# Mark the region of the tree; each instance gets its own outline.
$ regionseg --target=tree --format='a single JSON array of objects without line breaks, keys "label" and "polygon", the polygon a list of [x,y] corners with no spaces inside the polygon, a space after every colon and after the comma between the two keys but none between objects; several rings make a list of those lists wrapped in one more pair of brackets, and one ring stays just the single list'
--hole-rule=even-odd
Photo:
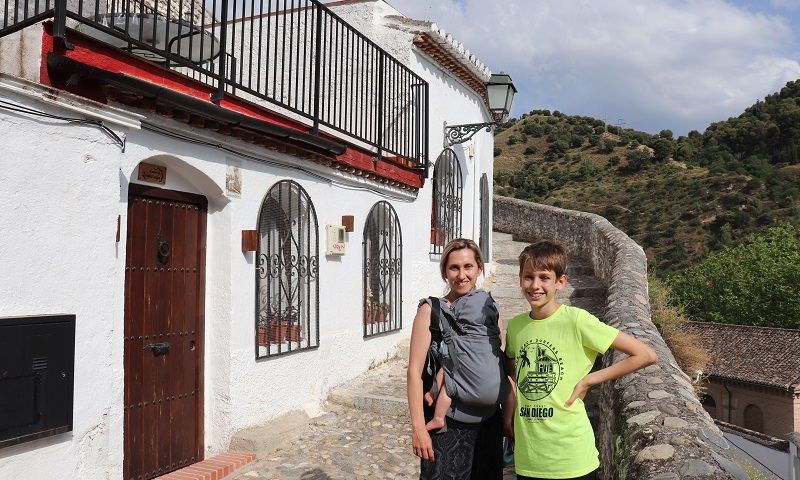
[{"label": "tree", "polygon": [[696,320],[735,324],[790,328],[800,328],[800,231],[789,223],[782,223],[750,238],[742,244],[713,252],[699,264],[672,278],[670,282],[674,289],[675,303],[685,306],[686,312]]},{"label": "tree", "polygon": [[649,145],[654,151],[654,160],[659,161],[664,161],[668,159],[671,155],[674,147],[674,143],[672,141],[662,137],[655,139],[651,141]]},{"label": "tree", "polygon": [[636,151],[629,152],[626,156],[627,161],[627,165],[624,170],[627,172],[636,172],[642,169],[650,163],[650,156],[647,152],[640,150],[634,150]]},{"label": "tree", "polygon": [[668,129],[664,129],[659,132],[659,137],[665,139],[672,141],[673,139],[673,132]]}]

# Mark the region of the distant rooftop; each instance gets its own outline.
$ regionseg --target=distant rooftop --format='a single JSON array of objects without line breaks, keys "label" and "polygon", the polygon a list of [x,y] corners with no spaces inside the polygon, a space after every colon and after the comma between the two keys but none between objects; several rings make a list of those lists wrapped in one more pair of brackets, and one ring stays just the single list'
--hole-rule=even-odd
[{"label": "distant rooftop", "polygon": [[797,390],[800,386],[800,330],[723,324],[706,322],[687,322],[679,327],[682,332],[689,333],[697,336],[701,345],[709,351],[710,361],[704,372],[711,376],[786,390]]}]

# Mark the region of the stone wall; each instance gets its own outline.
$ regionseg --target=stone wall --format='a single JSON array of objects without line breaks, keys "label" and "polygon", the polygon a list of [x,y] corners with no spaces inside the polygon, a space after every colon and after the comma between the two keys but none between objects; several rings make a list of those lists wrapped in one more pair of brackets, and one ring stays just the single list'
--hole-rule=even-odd
[{"label": "stone wall", "polygon": [[[571,254],[585,258],[593,264],[595,274],[607,287],[605,322],[649,344],[658,354],[659,362],[642,370],[602,385],[599,394],[598,448],[601,454],[601,479],[747,479],[747,475],[732,459],[731,447],[713,421],[703,409],[688,376],[680,370],[671,352],[651,320],[645,254],[636,243],[601,216],[552,207],[499,196],[494,196],[494,230],[513,234],[516,240],[530,241],[541,239],[553,240],[565,246]],[[611,352],[604,357],[604,365],[610,365],[626,358],[623,353]]]}]

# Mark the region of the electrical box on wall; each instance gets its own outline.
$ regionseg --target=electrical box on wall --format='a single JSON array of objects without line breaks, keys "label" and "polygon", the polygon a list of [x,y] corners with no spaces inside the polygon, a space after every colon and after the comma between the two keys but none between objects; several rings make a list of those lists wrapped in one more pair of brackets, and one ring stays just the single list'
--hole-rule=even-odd
[{"label": "electrical box on wall", "polygon": [[326,255],[345,255],[345,227],[342,225],[326,225]]},{"label": "electrical box on wall", "polygon": [[42,315],[35,316],[0,318],[0,448],[72,430],[74,353],[75,341],[75,315]]}]

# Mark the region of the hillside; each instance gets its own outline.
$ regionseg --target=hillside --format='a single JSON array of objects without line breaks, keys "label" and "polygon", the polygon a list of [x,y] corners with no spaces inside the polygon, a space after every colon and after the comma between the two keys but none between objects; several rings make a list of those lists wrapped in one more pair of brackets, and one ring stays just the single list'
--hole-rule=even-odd
[{"label": "hillside", "polygon": [[495,190],[497,194],[603,215],[644,247],[657,274],[669,274],[695,264],[712,250],[738,244],[747,236],[785,219],[800,226],[800,169],[796,151],[800,144],[800,85],[800,81],[789,83],[783,90],[750,107],[739,117],[711,125],[703,134],[695,131],[675,140],[671,131],[663,129],[658,136],[626,128],[621,131],[594,118],[537,110],[502,125],[495,131]]}]

